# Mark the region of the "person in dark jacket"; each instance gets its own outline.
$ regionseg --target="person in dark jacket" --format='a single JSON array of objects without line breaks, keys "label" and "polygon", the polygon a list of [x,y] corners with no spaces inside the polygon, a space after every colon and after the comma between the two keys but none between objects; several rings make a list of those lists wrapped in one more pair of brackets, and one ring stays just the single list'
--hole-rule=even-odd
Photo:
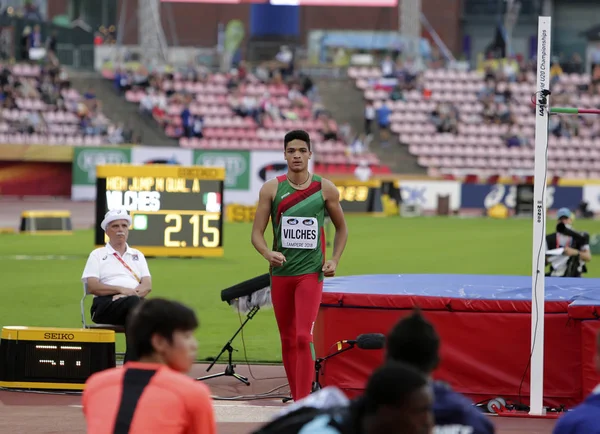
[{"label": "person in dark jacket", "polygon": [[[419,310],[415,310],[411,315],[402,319],[392,328],[387,338],[386,356],[387,360],[399,361],[414,366],[426,375],[430,376],[437,367],[440,361],[439,353],[440,339],[434,327],[422,315]],[[435,434],[449,433],[472,434],[491,434],[495,433],[494,425],[469,399],[453,390],[448,384],[431,380],[433,386],[434,400]]]},{"label": "person in dark jacket", "polygon": [[[553,430],[553,434],[600,434],[600,383],[582,403],[559,418]],[[597,337],[596,368],[600,374],[600,331]]]},{"label": "person in dark jacket", "polygon": [[[363,395],[347,404],[325,408],[311,405],[312,398],[318,394],[327,393],[327,388],[321,390],[295,404],[298,408],[277,418],[254,432],[254,434],[431,434],[433,429],[433,392],[426,376],[416,368],[399,362],[389,361],[374,371],[369,380]],[[314,399],[314,403],[327,401],[327,399]]]}]

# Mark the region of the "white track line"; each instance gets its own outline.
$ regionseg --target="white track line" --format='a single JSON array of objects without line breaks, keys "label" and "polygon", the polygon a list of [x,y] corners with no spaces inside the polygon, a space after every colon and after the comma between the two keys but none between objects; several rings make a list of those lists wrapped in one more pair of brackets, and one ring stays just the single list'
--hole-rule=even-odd
[{"label": "white track line", "polygon": [[[263,406],[244,404],[232,404],[214,403],[213,407],[215,411],[215,415],[217,423],[263,423],[269,421],[274,416],[282,410],[282,406]],[[82,408],[82,405],[69,405],[69,407],[76,408]]]}]

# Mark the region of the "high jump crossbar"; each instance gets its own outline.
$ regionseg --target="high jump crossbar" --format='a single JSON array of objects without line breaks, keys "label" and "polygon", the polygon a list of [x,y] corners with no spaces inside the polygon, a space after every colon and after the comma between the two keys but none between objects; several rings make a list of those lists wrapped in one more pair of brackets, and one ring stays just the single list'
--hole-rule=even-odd
[{"label": "high jump crossbar", "polygon": [[545,248],[547,200],[546,195],[547,175],[548,139],[549,115],[554,114],[600,114],[600,110],[550,106],[550,93],[551,25],[551,17],[545,16],[538,16],[537,62],[537,82],[534,100],[536,107],[534,178],[534,202],[532,256],[532,296],[530,382],[530,409],[529,414],[535,416],[544,416],[546,412],[543,406],[544,340],[545,277]]}]

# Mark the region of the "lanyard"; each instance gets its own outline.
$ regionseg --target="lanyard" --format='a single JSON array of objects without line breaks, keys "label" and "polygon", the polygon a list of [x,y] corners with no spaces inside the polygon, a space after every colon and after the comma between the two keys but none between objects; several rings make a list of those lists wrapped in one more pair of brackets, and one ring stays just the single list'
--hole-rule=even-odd
[{"label": "lanyard", "polygon": [[113,254],[126,269],[131,272],[138,282],[141,283],[141,279],[138,276],[124,260],[115,252]]}]

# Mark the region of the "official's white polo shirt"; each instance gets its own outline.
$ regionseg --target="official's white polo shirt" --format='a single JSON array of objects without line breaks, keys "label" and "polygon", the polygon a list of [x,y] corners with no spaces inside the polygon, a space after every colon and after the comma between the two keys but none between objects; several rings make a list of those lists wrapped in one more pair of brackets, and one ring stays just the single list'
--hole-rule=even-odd
[{"label": "official's white polo shirt", "polygon": [[[99,279],[100,283],[108,285],[119,286],[133,289],[137,287],[139,283],[135,276],[113,255],[118,253],[107,243],[105,247],[98,248],[91,252],[88,258],[82,277],[82,281],[86,283],[88,277],[94,277]],[[151,277],[147,262],[143,254],[139,250],[131,248],[127,245],[126,251],[122,257],[123,261],[135,272],[140,279],[144,277]]]}]

